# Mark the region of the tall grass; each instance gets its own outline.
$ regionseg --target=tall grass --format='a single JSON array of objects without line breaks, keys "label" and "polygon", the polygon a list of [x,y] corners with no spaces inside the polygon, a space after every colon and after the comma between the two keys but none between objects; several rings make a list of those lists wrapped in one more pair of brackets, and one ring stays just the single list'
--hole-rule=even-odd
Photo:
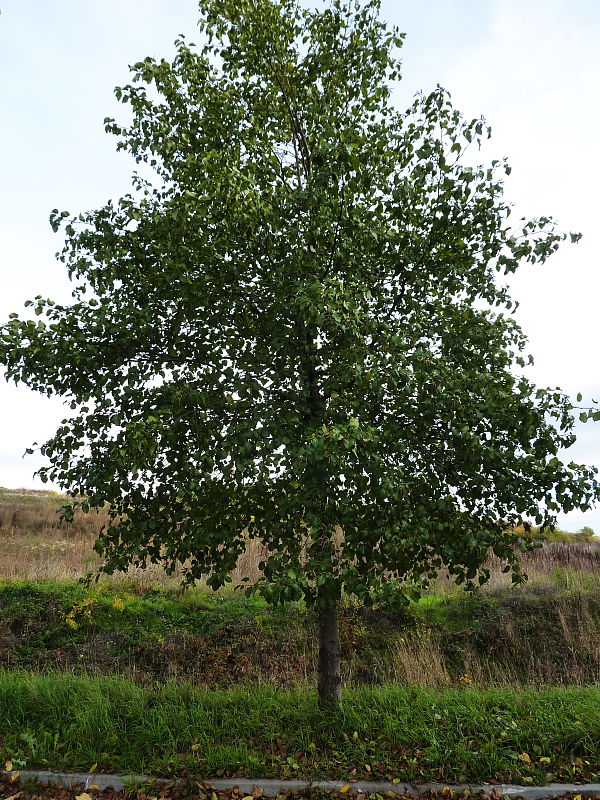
[{"label": "tall grass", "polygon": [[57,510],[67,499],[55,493],[26,490],[8,490],[0,488],[0,577],[9,578],[29,577],[36,579],[80,577],[97,562],[93,549],[93,544],[101,528],[107,521],[107,515],[103,513],[84,514],[77,513],[72,523],[62,523]]},{"label": "tall grass", "polygon": [[[533,582],[540,581],[544,582],[551,578],[555,572],[558,576],[562,571],[567,575],[600,576],[600,536],[588,542],[575,541],[571,542],[546,542],[543,547],[532,551],[522,557],[523,570],[527,573],[529,580]],[[491,573],[491,579],[485,588],[492,591],[501,587],[509,587],[511,583],[510,575],[501,573],[505,563],[490,553],[487,560],[486,565]]]},{"label": "tall grass", "polygon": [[95,762],[100,769],[171,774],[181,766],[209,778],[220,774],[317,777],[363,775],[396,777],[405,780],[479,781],[494,778],[543,782],[565,775],[589,777],[600,770],[600,691],[596,689],[549,689],[544,691],[474,690],[434,691],[407,686],[345,691],[343,709],[334,713],[321,712],[311,691],[276,692],[266,687],[249,690],[205,691],[183,684],[143,688],[116,678],[95,679],[65,675],[36,675],[25,673],[0,674],[0,719],[4,754],[29,765],[48,763],[54,768],[88,769]]},{"label": "tall grass", "polygon": [[[67,497],[51,492],[27,490],[8,490],[0,487],[0,578],[56,579],[60,580],[77,579],[99,566],[101,562],[92,547],[100,531],[110,520],[106,511],[88,513],[76,512],[72,523],[61,522],[58,510],[67,501]],[[264,546],[256,541],[249,541],[246,550],[240,557],[231,577],[234,585],[240,584],[245,576],[255,581],[261,574],[257,565],[267,555]],[[126,573],[115,576],[124,580],[132,579],[152,585],[177,586],[180,582],[181,570],[168,577],[160,565],[151,565],[144,570],[133,567]]]},{"label": "tall grass", "polygon": [[[93,544],[100,530],[108,522],[108,515],[104,512],[86,514],[76,513],[73,523],[61,523],[57,511],[67,498],[52,492],[24,490],[8,490],[0,487],[0,578],[63,579],[79,578],[99,564],[98,556],[93,552]],[[522,560],[524,569],[533,581],[550,579],[555,570],[568,570],[570,574],[600,574],[600,536],[597,541],[548,542],[543,547],[524,556]],[[257,565],[267,555],[264,546],[255,540],[250,540],[231,577],[234,585],[239,584],[245,576],[254,582],[262,575]],[[167,578],[161,566],[150,566],[146,571],[133,568],[127,573],[130,578],[153,585],[176,585],[179,581],[179,574]],[[492,590],[510,586],[510,576],[502,573],[504,563],[491,555],[486,565],[493,575],[487,589]],[[438,584],[445,592],[450,583],[441,574]]]},{"label": "tall grass", "polygon": [[365,641],[361,647],[349,651],[343,666],[343,678],[349,684],[394,682],[440,688],[461,684],[482,687],[501,686],[600,685],[600,587],[597,580],[588,591],[565,591],[551,583],[540,583],[506,592],[486,592],[472,598],[458,592],[426,597],[410,609],[408,619],[396,627],[373,615],[365,632]]}]

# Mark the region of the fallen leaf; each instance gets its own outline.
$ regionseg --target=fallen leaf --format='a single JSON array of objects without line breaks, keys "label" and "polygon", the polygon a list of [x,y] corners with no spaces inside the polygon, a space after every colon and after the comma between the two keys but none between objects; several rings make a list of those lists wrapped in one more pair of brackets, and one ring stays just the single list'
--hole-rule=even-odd
[{"label": "fallen leaf", "polygon": [[525,762],[529,764],[531,764],[531,758],[528,753],[524,752],[520,754],[520,758]]},{"label": "fallen leaf", "polygon": [[91,773],[92,773],[97,769],[98,765],[99,764],[95,763],[89,768],[88,772]]},{"label": "fallen leaf", "polygon": [[13,770],[13,764],[11,760],[7,760],[9,761],[6,761],[5,766],[6,771],[10,771],[9,772]]},{"label": "fallen leaf", "polygon": [[95,784],[92,784],[87,787],[89,791],[101,791],[101,787]]},{"label": "fallen leaf", "polygon": [[23,791],[20,791],[15,794],[8,797],[6,800],[17,800],[17,798],[19,798],[23,795]]},{"label": "fallen leaf", "polygon": [[345,784],[339,789],[340,793],[346,793],[350,788],[350,784]]},{"label": "fallen leaf", "polygon": [[18,771],[14,772],[13,773],[10,777],[11,782],[15,782],[19,779],[20,775],[20,772]]},{"label": "fallen leaf", "polygon": [[91,795],[86,792],[84,792],[79,795],[75,795],[75,800],[92,800],[92,799]]}]

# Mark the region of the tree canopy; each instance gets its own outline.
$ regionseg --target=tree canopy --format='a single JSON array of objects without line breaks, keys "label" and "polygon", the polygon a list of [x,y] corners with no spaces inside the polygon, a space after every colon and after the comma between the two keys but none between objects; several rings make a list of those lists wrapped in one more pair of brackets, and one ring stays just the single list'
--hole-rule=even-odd
[{"label": "tree canopy", "polygon": [[201,0],[200,47],[179,38],[173,62],[148,58],[132,66],[132,83],[115,91],[132,115],[127,125],[106,118],[106,129],[142,168],[133,176],[133,193],[79,216],[53,210],[51,224],[67,236],[60,256],[75,284],[72,304],[61,305],[39,296],[31,303],[39,321],[14,316],[2,327],[0,353],[9,378],[70,402],[73,413],[41,449],[50,462],[39,473],[69,490],[84,509],[109,503],[113,517],[96,544],[108,572],[150,562],[185,566],[187,580],[205,577],[214,589],[224,584],[250,537],[268,548],[258,589],[272,603],[304,598],[330,610],[344,591],[367,603],[393,602],[442,567],[467,584],[486,581],[483,566],[489,548],[520,575],[515,545],[530,546],[508,529],[527,521],[548,527],[559,511],[588,507],[599,492],[592,468],[562,461],[558,452],[574,443],[572,405],[559,390],[537,389],[526,376],[526,341],[513,316],[511,299],[502,279],[523,264],[543,263],[566,237],[549,217],[512,223],[502,184],[510,169],[503,159],[478,167],[470,156],[490,133],[483,119],[464,120],[442,88],[418,96],[407,111],[396,110],[391,94],[400,73],[401,34],[379,20],[379,0],[333,0],[325,7],[305,8],[294,0]]}]

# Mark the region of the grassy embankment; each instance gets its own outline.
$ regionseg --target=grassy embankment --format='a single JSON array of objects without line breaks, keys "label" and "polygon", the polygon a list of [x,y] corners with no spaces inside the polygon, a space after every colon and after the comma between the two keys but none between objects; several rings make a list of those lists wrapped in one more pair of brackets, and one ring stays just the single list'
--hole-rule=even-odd
[{"label": "grassy embankment", "polygon": [[[6,669],[67,670],[95,675],[122,674],[142,685],[165,680],[187,680],[210,687],[267,684],[289,687],[314,683],[315,621],[311,612],[299,604],[273,610],[258,598],[249,600],[236,593],[215,596],[200,590],[184,592],[135,584],[104,584],[89,590],[77,582],[0,580],[0,667]],[[434,689],[473,684],[480,687],[499,685],[587,685],[600,682],[600,589],[589,575],[586,589],[566,590],[555,584],[540,584],[513,591],[499,590],[472,597],[455,592],[429,596],[403,610],[361,609],[349,603],[342,607],[340,620],[344,683],[351,686],[417,683]]]},{"label": "grassy embankment", "polygon": [[[314,683],[314,619],[302,605],[276,610],[237,594],[215,596],[199,589],[182,593],[163,581],[158,570],[88,589],[71,580],[89,569],[94,531],[85,517],[70,527],[58,528],[53,509],[61,499],[46,495],[0,495],[0,668],[0,756],[28,764],[87,769],[97,761],[99,768],[172,773],[183,768],[211,776],[223,774],[325,777],[388,776],[402,780],[483,780],[544,781],[595,778],[600,771],[600,549],[592,543],[554,543],[528,557],[529,586],[510,591],[497,563],[491,585],[472,598],[450,588],[442,579],[429,597],[403,611],[363,610],[347,603],[341,621],[346,692],[343,711],[329,719],[317,710],[314,694],[305,688]],[[257,554],[249,552],[239,569],[247,573],[256,568]]]}]

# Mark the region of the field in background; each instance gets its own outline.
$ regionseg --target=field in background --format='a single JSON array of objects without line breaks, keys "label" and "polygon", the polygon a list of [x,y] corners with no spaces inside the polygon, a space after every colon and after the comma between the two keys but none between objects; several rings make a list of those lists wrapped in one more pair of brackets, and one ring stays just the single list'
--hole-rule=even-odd
[{"label": "field in background", "polygon": [[[54,579],[59,580],[80,578],[100,563],[98,555],[93,551],[93,544],[100,530],[108,521],[108,515],[102,512],[76,513],[73,522],[61,522],[57,511],[66,502],[67,498],[54,492],[26,490],[22,489],[13,490],[0,487],[0,578]],[[254,578],[258,576],[258,563],[264,556],[264,549],[257,542],[251,542],[247,551],[240,559],[232,578],[234,584],[240,583],[242,576]],[[168,577],[160,567],[152,566],[145,570],[132,568],[125,577],[153,585],[176,586],[180,583],[177,575]]]},{"label": "field in background", "polygon": [[[0,578],[61,579],[77,579],[99,564],[99,557],[93,552],[93,543],[102,526],[108,521],[105,513],[77,513],[72,523],[61,523],[57,511],[67,498],[52,492],[25,490],[11,490],[0,487]],[[524,568],[532,581],[579,581],[564,573],[580,573],[585,583],[586,575],[600,575],[600,536],[590,539],[571,537],[561,532],[559,540],[546,543],[543,549],[534,551],[523,558]],[[246,576],[253,580],[259,577],[258,564],[265,555],[262,545],[250,540],[246,553],[240,559],[236,570],[231,577],[234,585]],[[124,577],[152,585],[176,586],[178,582],[177,577],[168,578],[160,567],[151,567],[145,571],[133,569]],[[510,576],[502,574],[503,563],[491,556],[488,565],[492,572],[492,579],[486,591],[511,586]]]}]

